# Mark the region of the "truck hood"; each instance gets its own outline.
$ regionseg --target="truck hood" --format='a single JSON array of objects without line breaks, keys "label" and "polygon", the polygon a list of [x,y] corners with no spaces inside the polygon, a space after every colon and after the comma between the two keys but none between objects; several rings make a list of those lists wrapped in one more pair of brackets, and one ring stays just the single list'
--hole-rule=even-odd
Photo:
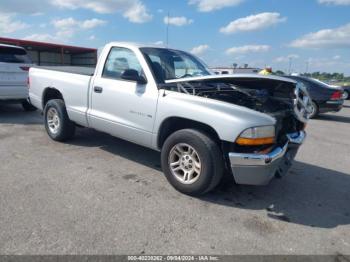
[{"label": "truck hood", "polygon": [[306,122],[308,118],[310,103],[309,97],[305,88],[292,79],[270,75],[266,76],[251,74],[236,74],[232,75],[213,75],[184,78],[169,80],[159,86],[162,89],[184,93],[190,95],[208,98],[241,106],[274,116],[279,113],[288,111],[293,112],[299,121]]},{"label": "truck hood", "polygon": [[292,83],[296,84],[297,82],[291,79],[272,75],[266,75],[268,76],[263,75],[253,74],[234,74],[230,75],[212,75],[193,77],[182,78],[176,79],[166,80],[165,82],[166,84],[171,83],[191,82],[206,81],[226,81],[230,79],[234,80],[235,79],[255,79],[268,80],[272,80],[286,82]]}]

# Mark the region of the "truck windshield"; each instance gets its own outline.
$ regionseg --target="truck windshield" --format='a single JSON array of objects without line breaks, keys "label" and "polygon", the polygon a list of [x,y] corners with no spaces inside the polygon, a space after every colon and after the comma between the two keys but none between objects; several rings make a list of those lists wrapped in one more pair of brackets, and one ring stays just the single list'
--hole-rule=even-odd
[{"label": "truck windshield", "polygon": [[182,51],[162,48],[142,48],[140,49],[151,68],[156,79],[159,83],[163,83],[165,80],[169,80],[189,77],[204,76],[211,74],[209,70],[204,63],[197,58],[190,54]]},{"label": "truck windshield", "polygon": [[0,62],[11,63],[28,63],[28,64],[32,63],[31,60],[24,49],[19,48],[5,47],[0,46]]}]

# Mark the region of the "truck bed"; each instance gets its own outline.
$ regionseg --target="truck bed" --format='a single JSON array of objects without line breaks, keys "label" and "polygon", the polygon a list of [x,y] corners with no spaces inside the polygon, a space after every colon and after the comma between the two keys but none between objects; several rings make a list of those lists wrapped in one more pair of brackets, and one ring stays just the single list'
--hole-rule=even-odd
[{"label": "truck bed", "polygon": [[88,76],[92,76],[94,74],[95,68],[96,67],[88,67],[70,66],[35,66],[35,68],[44,69],[62,72],[76,74],[84,75]]},{"label": "truck bed", "polygon": [[94,68],[83,67],[57,66],[48,66],[42,67],[31,67],[29,72],[30,80],[29,96],[32,104],[39,109],[43,110],[43,101],[46,90],[51,89],[58,90],[65,102],[68,115],[71,120],[83,126],[88,126],[86,115],[86,112],[88,108],[88,94],[91,80],[94,72]]}]

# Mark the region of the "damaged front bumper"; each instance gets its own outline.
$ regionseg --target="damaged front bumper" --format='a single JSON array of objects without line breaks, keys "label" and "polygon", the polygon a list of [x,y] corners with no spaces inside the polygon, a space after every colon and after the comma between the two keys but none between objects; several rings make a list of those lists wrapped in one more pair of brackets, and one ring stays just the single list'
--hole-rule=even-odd
[{"label": "damaged front bumper", "polygon": [[232,171],[236,184],[255,185],[266,185],[275,176],[282,176],[287,173],[291,165],[300,146],[303,142],[306,136],[304,131],[297,132],[287,135],[289,141],[282,147],[277,147],[268,154],[256,154],[234,153],[229,153],[229,157]]}]

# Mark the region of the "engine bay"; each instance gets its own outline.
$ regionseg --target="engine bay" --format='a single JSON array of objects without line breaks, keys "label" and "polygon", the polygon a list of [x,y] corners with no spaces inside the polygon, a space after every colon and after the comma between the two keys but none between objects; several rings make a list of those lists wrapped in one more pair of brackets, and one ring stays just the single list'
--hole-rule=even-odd
[{"label": "engine bay", "polygon": [[295,97],[295,84],[290,82],[285,82],[268,79],[247,78],[237,79],[229,78],[225,79],[206,81],[187,81],[165,84],[161,88],[169,90],[207,98],[225,102],[245,107],[259,112],[268,114],[276,119],[276,126],[277,142],[281,144],[285,142],[287,133],[292,133],[301,130],[304,125],[294,114],[293,101]]},{"label": "engine bay", "polygon": [[237,79],[220,79],[220,81],[204,81],[180,82],[168,84],[164,84],[162,88],[169,90],[213,99],[246,107],[263,113],[272,114],[281,111],[292,110],[292,100],[294,97],[294,84],[287,82],[281,82],[268,80],[254,79],[249,81]]}]

